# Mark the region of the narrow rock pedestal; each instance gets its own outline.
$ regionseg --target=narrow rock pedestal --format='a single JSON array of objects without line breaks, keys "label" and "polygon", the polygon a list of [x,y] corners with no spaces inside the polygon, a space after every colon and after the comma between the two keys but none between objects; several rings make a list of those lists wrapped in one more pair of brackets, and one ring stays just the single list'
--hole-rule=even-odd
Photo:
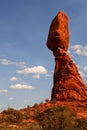
[{"label": "narrow rock pedestal", "polygon": [[68,53],[67,54],[69,43],[69,36],[68,23],[68,19],[67,15],[63,12],[59,12],[55,18],[53,20],[50,27],[48,37],[47,43],[47,47],[52,51],[53,51],[53,55],[55,56],[55,68],[54,73],[53,86],[52,91],[51,100],[62,100],[69,101],[73,100],[86,101],[87,99],[87,87],[82,80],[81,76],[80,75],[76,66],[71,59]]}]

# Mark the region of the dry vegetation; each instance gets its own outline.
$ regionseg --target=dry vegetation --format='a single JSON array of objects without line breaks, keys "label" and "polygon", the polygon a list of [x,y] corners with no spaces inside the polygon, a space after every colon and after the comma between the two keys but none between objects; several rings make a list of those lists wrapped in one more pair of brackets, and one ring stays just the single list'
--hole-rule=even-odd
[{"label": "dry vegetation", "polygon": [[48,100],[47,99],[45,103],[36,104],[35,103],[33,107],[27,106],[28,107],[20,110],[16,110],[13,108],[9,108],[1,113],[0,114],[0,130],[86,130],[87,128],[87,103],[81,102],[73,102],[75,101],[69,102],[56,102],[54,101],[52,102]]}]

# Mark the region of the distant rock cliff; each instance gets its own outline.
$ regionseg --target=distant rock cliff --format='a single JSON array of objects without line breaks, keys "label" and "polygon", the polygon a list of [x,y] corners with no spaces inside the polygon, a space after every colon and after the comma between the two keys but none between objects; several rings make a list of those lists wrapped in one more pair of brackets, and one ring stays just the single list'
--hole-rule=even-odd
[{"label": "distant rock cliff", "polygon": [[68,19],[67,15],[63,12],[59,12],[55,18],[53,20],[50,27],[47,42],[47,46],[52,52],[53,50],[53,54],[55,57],[55,63],[54,78],[53,87],[52,91],[51,100],[69,100],[73,100],[86,101],[87,99],[87,87],[83,82],[81,77],[76,66],[71,59],[68,53],[67,54],[69,43],[69,36],[68,23]]}]

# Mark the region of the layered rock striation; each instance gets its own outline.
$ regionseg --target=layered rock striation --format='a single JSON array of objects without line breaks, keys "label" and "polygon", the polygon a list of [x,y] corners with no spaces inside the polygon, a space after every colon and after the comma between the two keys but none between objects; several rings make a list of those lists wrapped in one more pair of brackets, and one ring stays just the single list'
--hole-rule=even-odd
[{"label": "layered rock striation", "polygon": [[68,19],[67,15],[63,12],[59,12],[55,18],[53,20],[50,27],[47,42],[47,46],[52,52],[53,50],[53,54],[55,57],[55,68],[54,73],[53,86],[52,91],[51,100],[69,100],[73,100],[86,101],[87,99],[87,87],[82,80],[82,79],[75,64],[71,59],[67,51],[68,51],[69,41],[69,34],[68,23]]}]

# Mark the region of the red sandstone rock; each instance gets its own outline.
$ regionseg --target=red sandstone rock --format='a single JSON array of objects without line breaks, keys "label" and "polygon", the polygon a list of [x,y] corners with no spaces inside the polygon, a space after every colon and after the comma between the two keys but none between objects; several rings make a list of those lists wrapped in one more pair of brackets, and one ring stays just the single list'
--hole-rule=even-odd
[{"label": "red sandstone rock", "polygon": [[54,82],[53,86],[51,99],[54,100],[78,100],[80,101],[87,100],[87,87],[83,82],[81,77],[76,66],[73,62],[70,57],[67,53],[69,43],[69,39],[68,22],[68,18],[64,12],[59,12],[57,16],[54,19],[50,27],[47,43],[47,47],[51,50],[53,51],[53,55],[55,56],[55,65],[54,78]]},{"label": "red sandstone rock", "polygon": [[69,38],[68,23],[68,18],[64,12],[59,12],[52,22],[50,27],[47,43],[47,45],[50,50],[54,51],[59,47],[60,47],[66,51],[68,50]]}]

